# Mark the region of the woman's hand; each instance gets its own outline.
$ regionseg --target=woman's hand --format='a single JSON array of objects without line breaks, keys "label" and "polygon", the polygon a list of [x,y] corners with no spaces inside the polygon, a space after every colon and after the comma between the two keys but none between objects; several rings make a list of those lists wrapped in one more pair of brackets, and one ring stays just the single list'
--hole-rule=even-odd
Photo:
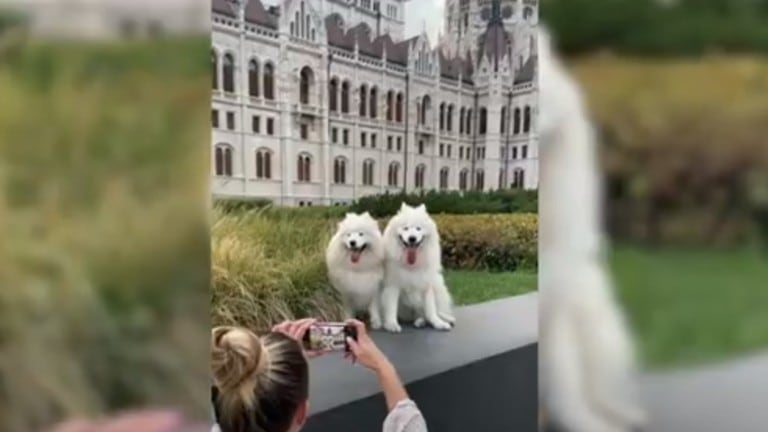
[{"label": "woman's hand", "polygon": [[[271,331],[282,333],[297,341],[303,348],[303,342],[304,336],[310,327],[318,321],[312,318],[303,319],[294,321],[285,321],[273,327]],[[310,351],[304,350],[305,354],[308,358],[318,357],[324,353],[321,351]]]},{"label": "woman's hand", "polygon": [[387,358],[379,349],[367,333],[365,324],[355,319],[346,321],[346,324],[354,326],[357,332],[357,340],[348,337],[347,340],[350,350],[346,357],[351,357],[356,361],[375,372],[380,373],[384,368],[392,366]]}]

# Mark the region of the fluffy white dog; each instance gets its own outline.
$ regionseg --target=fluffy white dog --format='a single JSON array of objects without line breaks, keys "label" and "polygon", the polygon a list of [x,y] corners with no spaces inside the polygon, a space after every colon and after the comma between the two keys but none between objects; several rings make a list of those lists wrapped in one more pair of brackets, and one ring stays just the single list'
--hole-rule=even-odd
[{"label": "fluffy white dog", "polygon": [[540,136],[540,188],[539,192],[540,242],[540,384],[542,403],[550,420],[560,428],[572,432],[620,432],[632,430],[645,422],[644,414],[638,404],[633,386],[634,362],[633,346],[618,304],[615,299],[604,256],[601,214],[601,192],[595,133],[588,117],[580,90],[553,53],[548,34],[542,29],[539,34],[540,102],[539,130]]},{"label": "fluffy white dog", "polygon": [[385,330],[392,332],[401,332],[398,318],[413,319],[415,327],[421,327],[428,323],[439,330],[449,330],[455,321],[452,309],[452,300],[444,281],[442,272],[440,239],[437,227],[423,204],[417,207],[411,207],[403,203],[400,210],[389,222],[383,233],[386,252],[385,277],[381,300]]},{"label": "fluffy white dog", "polygon": [[367,212],[360,215],[349,212],[338,225],[337,230],[326,248],[326,261],[330,282],[341,295],[345,311],[346,318],[354,318],[357,312],[367,311],[370,317],[371,327],[381,328],[381,318],[379,302],[380,289],[384,274],[384,266],[385,252],[381,234],[377,221]]}]

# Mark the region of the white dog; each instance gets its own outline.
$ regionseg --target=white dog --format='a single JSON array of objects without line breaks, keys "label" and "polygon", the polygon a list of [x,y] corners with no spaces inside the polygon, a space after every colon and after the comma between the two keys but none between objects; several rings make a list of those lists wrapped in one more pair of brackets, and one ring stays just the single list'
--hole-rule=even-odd
[{"label": "white dog", "polygon": [[625,432],[642,425],[645,417],[637,402],[633,386],[634,362],[633,346],[618,304],[615,300],[604,256],[601,214],[601,192],[595,133],[590,123],[580,90],[553,53],[548,34],[543,30],[539,32],[540,102],[540,188],[539,192],[540,240],[540,382],[542,404],[551,420],[562,429],[573,432]]},{"label": "white dog", "polygon": [[381,233],[377,221],[367,212],[360,215],[349,212],[339,224],[335,234],[330,241],[326,250],[326,261],[330,282],[341,295],[345,310],[346,318],[354,318],[357,312],[368,311],[372,327],[381,328],[381,317],[379,303],[380,289],[384,274],[384,263],[385,253]]},{"label": "white dog", "polygon": [[411,207],[403,203],[400,210],[389,222],[383,234],[386,252],[385,277],[381,301],[385,329],[391,332],[400,332],[401,328],[398,322],[398,317],[413,318],[415,327],[423,327],[427,322],[437,329],[449,330],[455,321],[452,309],[452,300],[445,284],[442,272],[440,239],[436,224],[423,204],[418,207]]}]

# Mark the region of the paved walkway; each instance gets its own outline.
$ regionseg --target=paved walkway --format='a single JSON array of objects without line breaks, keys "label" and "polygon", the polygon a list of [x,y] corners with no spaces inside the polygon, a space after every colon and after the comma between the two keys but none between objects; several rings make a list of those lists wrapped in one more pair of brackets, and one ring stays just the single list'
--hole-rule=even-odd
[{"label": "paved walkway", "polygon": [[768,352],[717,365],[682,371],[673,371],[647,375],[642,382],[642,390],[651,419],[647,432],[768,432]]}]

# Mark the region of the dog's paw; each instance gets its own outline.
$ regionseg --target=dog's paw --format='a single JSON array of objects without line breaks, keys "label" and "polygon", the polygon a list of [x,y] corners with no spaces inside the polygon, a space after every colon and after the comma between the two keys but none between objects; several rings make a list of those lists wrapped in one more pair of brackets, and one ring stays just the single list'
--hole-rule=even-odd
[{"label": "dog's paw", "polygon": [[402,330],[401,326],[396,322],[390,322],[384,324],[384,328],[388,331],[394,333],[400,333]]},{"label": "dog's paw", "polygon": [[370,328],[374,330],[378,330],[382,328],[382,323],[380,318],[371,317],[370,322]]},{"label": "dog's paw", "polygon": [[421,328],[425,326],[426,324],[426,320],[423,318],[419,318],[414,321],[414,327],[419,328]]},{"label": "dog's paw", "polygon": [[456,321],[456,319],[454,316],[445,314],[440,314],[439,317],[443,320],[452,325],[454,325]]},{"label": "dog's paw", "polygon": [[451,324],[442,320],[436,320],[431,323],[434,328],[438,330],[445,330],[443,331],[451,330]]}]

